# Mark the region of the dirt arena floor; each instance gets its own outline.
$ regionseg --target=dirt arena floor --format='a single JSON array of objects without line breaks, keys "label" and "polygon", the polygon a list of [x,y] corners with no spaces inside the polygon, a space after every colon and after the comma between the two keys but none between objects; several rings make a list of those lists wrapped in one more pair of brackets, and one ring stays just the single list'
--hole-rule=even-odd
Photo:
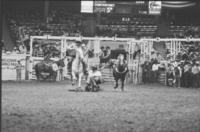
[{"label": "dirt arena floor", "polygon": [[68,90],[73,88],[68,82],[59,82],[53,83],[32,81],[34,82],[4,82],[2,85],[2,132],[200,132],[200,89],[172,88],[155,84],[134,86],[132,85],[127,85],[124,92],[112,90],[113,85],[104,83],[102,86],[103,90],[95,93],[87,92],[69,92]]}]

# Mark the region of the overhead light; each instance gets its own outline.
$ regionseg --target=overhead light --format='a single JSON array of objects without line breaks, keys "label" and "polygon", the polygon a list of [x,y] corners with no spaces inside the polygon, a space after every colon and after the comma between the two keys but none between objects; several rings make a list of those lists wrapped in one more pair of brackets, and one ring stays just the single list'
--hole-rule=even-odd
[{"label": "overhead light", "polygon": [[181,8],[188,7],[196,5],[196,3],[195,2],[187,1],[163,1],[162,4],[163,7],[176,8]]}]

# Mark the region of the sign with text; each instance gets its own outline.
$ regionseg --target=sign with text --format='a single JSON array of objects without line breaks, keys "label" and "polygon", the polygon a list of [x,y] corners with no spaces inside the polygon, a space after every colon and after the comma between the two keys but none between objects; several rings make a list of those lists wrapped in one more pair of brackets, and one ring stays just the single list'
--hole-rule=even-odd
[{"label": "sign with text", "polygon": [[161,1],[149,1],[149,15],[160,15],[161,11]]},{"label": "sign with text", "polygon": [[94,2],[92,1],[81,1],[81,13],[93,13]]}]

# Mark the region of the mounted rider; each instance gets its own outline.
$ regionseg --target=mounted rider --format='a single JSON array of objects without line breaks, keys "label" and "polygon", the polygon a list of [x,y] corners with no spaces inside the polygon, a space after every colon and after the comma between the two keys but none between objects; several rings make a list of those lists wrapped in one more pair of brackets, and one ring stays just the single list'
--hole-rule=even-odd
[{"label": "mounted rider", "polygon": [[89,49],[84,42],[83,44],[82,42],[81,46],[83,54],[83,61],[82,59],[83,63],[82,61],[83,65],[84,73],[86,75],[88,75],[88,64],[86,63],[88,63]]},{"label": "mounted rider", "polygon": [[72,67],[71,66],[71,65],[74,59],[76,53],[77,51],[80,55],[82,64],[83,64],[84,74],[87,75],[88,73],[88,67],[87,63],[88,57],[88,53],[89,49],[87,48],[85,44],[80,41],[76,41],[76,48],[72,48],[71,52],[70,50],[70,55],[68,55],[72,57],[71,61],[69,61],[68,66],[71,72]]}]

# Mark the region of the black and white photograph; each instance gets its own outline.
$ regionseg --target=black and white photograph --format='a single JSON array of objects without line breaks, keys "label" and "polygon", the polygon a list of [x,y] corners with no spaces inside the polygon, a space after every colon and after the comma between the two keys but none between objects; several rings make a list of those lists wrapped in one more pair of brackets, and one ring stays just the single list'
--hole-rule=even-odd
[{"label": "black and white photograph", "polygon": [[0,0],[0,16],[1,65],[1,131],[4,132],[200,132],[200,1],[183,1],[179,0],[163,1],[154,0],[151,1],[117,0]]}]

